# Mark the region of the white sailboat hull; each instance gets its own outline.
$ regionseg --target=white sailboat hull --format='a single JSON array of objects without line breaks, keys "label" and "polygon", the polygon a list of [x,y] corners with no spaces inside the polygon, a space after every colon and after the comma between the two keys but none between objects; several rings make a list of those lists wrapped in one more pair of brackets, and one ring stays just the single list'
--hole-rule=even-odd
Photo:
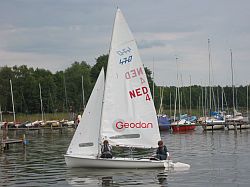
[{"label": "white sailboat hull", "polygon": [[153,160],[142,158],[143,159],[135,158],[119,158],[105,159],[93,157],[85,157],[79,156],[65,155],[65,161],[68,167],[74,168],[78,167],[91,168],[105,168],[120,169],[124,168],[128,169],[132,168],[134,169],[159,168],[170,168],[174,169],[176,165],[176,167],[185,169],[189,169],[190,165],[178,162],[174,163],[170,160]]}]

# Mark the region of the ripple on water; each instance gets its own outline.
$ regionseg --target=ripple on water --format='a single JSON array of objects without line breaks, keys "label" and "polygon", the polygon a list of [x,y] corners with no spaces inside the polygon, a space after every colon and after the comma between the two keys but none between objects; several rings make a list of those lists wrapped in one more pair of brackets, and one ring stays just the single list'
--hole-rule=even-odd
[{"label": "ripple on water", "polygon": [[[199,128],[191,133],[175,134],[171,134],[168,132],[162,132],[162,138],[166,144],[171,154],[171,158],[176,161],[180,161],[191,165],[190,170],[181,172],[174,170],[167,171],[161,170],[101,170],[67,169],[63,156],[73,135],[73,131],[64,132],[63,134],[46,132],[42,134],[30,133],[26,135],[31,143],[24,148],[16,145],[12,146],[10,150],[0,154],[0,176],[1,186],[98,186],[186,186],[248,186],[250,183],[249,175],[250,171],[249,162],[250,154],[249,150],[250,146],[249,130],[239,132],[227,131],[204,132]],[[138,157],[142,154],[151,154],[152,152],[136,150],[133,151]],[[118,149],[117,154],[127,155],[128,151]],[[21,135],[12,134],[13,138]]]}]

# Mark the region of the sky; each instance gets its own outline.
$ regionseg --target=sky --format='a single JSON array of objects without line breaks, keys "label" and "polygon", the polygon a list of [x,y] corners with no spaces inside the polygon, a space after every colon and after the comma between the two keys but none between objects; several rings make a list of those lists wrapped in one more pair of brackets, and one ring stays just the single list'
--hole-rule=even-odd
[{"label": "sky", "polygon": [[[232,57],[234,77],[234,82],[236,86],[249,84],[250,78],[250,21],[249,0],[132,0],[0,0],[0,67],[5,66],[24,65],[35,68],[43,68],[49,70],[53,73],[64,70],[76,61],[86,61],[89,65],[94,65],[98,57],[104,54],[108,54],[115,14],[117,7],[121,9],[136,40],[138,45],[143,64],[154,72],[154,79],[157,85],[166,86],[173,86],[177,84],[177,66],[182,85],[187,86],[191,84],[202,85],[208,85],[209,79],[209,47],[211,59],[211,85],[231,85],[231,68],[230,48],[232,52]],[[208,38],[211,43],[208,45]]]}]

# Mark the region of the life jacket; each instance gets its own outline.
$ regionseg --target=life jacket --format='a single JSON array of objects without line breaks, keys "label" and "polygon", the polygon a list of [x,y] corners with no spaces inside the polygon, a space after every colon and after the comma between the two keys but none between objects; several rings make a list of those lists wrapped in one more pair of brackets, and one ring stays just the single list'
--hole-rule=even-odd
[{"label": "life jacket", "polygon": [[157,152],[155,153],[163,155],[167,155],[167,151],[168,153],[167,148],[165,145],[163,147],[159,147],[157,148]]},{"label": "life jacket", "polygon": [[102,147],[102,152],[111,152],[111,148],[108,144],[104,144]]}]

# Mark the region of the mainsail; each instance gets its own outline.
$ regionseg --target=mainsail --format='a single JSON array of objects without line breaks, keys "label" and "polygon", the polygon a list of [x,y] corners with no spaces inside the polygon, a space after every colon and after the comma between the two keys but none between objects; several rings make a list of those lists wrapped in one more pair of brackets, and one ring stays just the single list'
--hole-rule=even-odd
[{"label": "mainsail", "polygon": [[142,62],[138,50],[135,40],[121,11],[118,8],[116,15],[113,32],[107,69],[103,108],[101,124],[101,131],[102,139],[108,139],[111,144],[115,145],[131,147],[144,147],[146,148],[157,147],[157,143],[160,139],[160,135],[157,120],[156,113],[149,86]]}]

